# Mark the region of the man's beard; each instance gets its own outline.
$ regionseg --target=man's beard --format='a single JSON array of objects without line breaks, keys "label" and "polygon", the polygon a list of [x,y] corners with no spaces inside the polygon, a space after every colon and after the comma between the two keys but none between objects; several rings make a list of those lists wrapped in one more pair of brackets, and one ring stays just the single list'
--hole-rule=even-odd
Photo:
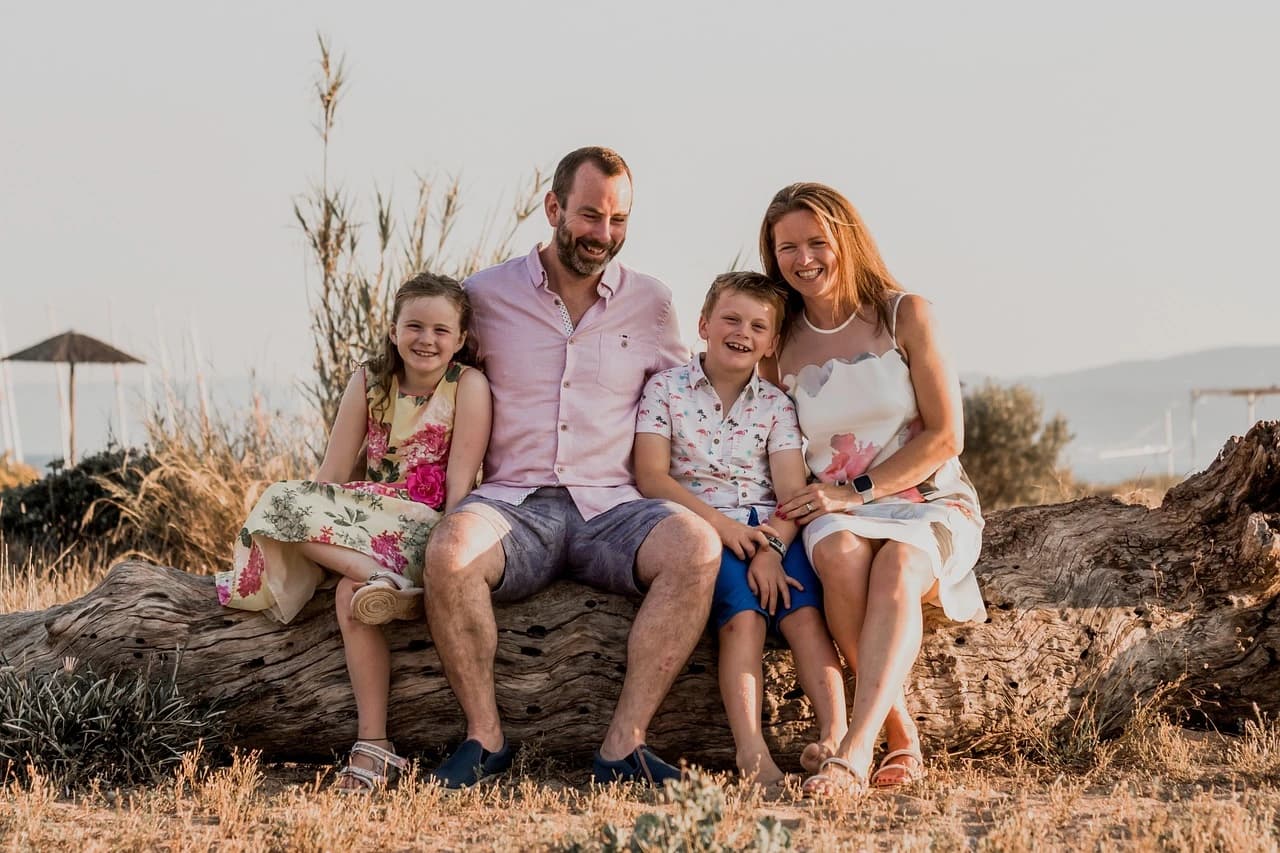
[{"label": "man's beard", "polygon": [[[600,274],[620,250],[624,241],[609,244],[605,244],[586,238],[575,239],[562,218],[555,230],[555,238],[557,255],[563,266],[576,275],[582,277],[590,277]],[[590,248],[605,247],[605,254],[598,259],[587,257],[578,252],[578,245]]]}]

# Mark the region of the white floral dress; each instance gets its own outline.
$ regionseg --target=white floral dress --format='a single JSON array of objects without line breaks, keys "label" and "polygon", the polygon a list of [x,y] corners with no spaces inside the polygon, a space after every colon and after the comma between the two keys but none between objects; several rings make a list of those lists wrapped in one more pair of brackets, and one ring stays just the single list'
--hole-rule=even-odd
[{"label": "white floral dress", "polygon": [[453,427],[457,382],[465,367],[452,363],[430,396],[402,396],[394,379],[384,411],[377,417],[372,409],[378,386],[367,386],[367,481],[338,484],[305,480],[277,482],[267,489],[256,504],[235,542],[233,570],[217,574],[216,587],[220,603],[231,608],[264,612],[279,622],[289,623],[327,580],[327,572],[302,554],[295,545],[310,542],[339,545],[373,557],[384,569],[406,576],[416,585],[421,585],[425,547],[431,530],[442,516],[445,494],[445,474]]},{"label": "white floral dress", "polygon": [[[894,305],[889,329],[878,329],[859,312],[835,330],[817,329],[803,315],[797,319],[778,361],[783,385],[795,400],[800,425],[807,441],[806,458],[812,475],[822,482],[846,484],[894,454],[923,428],[907,361],[896,340],[895,327],[900,295]],[[919,485],[843,512],[820,516],[804,528],[804,541],[810,557],[817,540],[843,529],[867,539],[896,541],[914,546],[929,564],[939,582],[935,602],[953,621],[984,620],[985,609],[973,570],[980,553],[983,523],[977,495],[958,458],[952,457]]]}]

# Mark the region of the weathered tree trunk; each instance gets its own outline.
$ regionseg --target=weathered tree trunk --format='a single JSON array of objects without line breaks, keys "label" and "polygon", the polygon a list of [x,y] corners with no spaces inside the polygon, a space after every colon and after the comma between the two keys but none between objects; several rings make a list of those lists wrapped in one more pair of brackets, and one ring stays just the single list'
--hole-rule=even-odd
[{"label": "weathered tree trunk", "polygon": [[[1157,510],[1100,499],[992,513],[978,574],[991,615],[985,624],[948,624],[931,609],[921,658],[912,677],[909,703],[932,746],[968,747],[1003,732],[1053,729],[1088,711],[1105,731],[1114,731],[1164,684],[1180,682],[1169,701],[1191,704],[1219,725],[1233,725],[1257,703],[1263,710],[1280,711],[1280,608],[1280,423],[1268,421],[1228,444],[1213,466],[1172,490]],[[190,696],[219,700],[236,726],[234,742],[280,758],[318,758],[344,749],[354,737],[355,714],[330,595],[319,595],[290,626],[218,607],[211,578],[130,561],[116,566],[101,586],[76,601],[41,612],[0,616],[0,648],[11,662],[50,667],[70,655],[102,667],[172,667],[178,652],[177,679]],[[633,602],[563,582],[523,604],[499,607],[498,697],[511,738],[538,742],[544,752],[577,761],[600,741],[621,683]],[[386,629],[394,655],[390,729],[402,750],[442,749],[462,732],[461,718],[425,624],[400,622]],[[717,766],[731,764],[732,746],[714,676],[714,640],[707,634],[654,722],[650,742],[664,752]],[[811,732],[811,711],[797,688],[786,651],[767,653],[766,726],[778,754],[790,764]]]}]

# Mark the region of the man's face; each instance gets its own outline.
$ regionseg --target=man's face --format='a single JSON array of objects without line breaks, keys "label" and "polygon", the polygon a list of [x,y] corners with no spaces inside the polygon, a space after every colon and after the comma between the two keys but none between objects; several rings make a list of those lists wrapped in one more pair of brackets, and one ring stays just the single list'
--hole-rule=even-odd
[{"label": "man's face", "polygon": [[625,172],[609,178],[590,161],[579,167],[563,207],[553,193],[548,194],[546,207],[549,220],[553,226],[557,253],[560,262],[570,273],[583,278],[599,275],[620,250],[625,240],[627,225],[632,202],[632,187]]}]

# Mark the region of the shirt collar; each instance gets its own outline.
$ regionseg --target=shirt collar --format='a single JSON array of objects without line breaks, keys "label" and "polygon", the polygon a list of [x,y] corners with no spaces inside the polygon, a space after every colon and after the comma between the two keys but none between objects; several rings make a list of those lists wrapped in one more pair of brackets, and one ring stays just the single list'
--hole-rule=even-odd
[{"label": "shirt collar", "polygon": [[[622,274],[621,264],[615,258],[608,263],[597,286],[597,293],[607,299],[613,295],[621,284]],[[532,250],[526,258],[526,266],[530,279],[530,283],[536,287],[545,285],[546,279],[546,271],[539,254],[544,245],[540,243],[534,246]]]},{"label": "shirt collar", "polygon": [[[705,353],[694,353],[689,363],[690,384],[696,388],[704,384],[709,387],[711,383],[704,371],[702,364],[702,359]],[[745,388],[752,398],[758,397],[760,390],[760,379],[757,367],[753,372],[750,380]]]}]

